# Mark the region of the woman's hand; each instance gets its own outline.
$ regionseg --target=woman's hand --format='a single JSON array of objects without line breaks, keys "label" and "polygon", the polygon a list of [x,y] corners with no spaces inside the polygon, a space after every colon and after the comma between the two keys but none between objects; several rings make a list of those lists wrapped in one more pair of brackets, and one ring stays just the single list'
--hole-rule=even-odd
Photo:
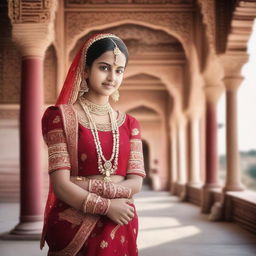
[{"label": "woman's hand", "polygon": [[126,199],[122,198],[123,199],[111,199],[111,202],[107,215],[111,220],[120,225],[124,225],[129,223],[128,222],[134,217],[134,208],[128,204],[130,200]]}]

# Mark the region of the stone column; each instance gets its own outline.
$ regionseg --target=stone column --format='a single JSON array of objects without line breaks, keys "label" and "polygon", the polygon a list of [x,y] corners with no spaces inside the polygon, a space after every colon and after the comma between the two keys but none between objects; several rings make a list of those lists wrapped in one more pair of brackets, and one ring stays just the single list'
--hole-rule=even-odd
[{"label": "stone column", "polygon": [[190,155],[190,167],[188,179],[188,185],[191,186],[200,186],[201,184],[201,180],[200,173],[201,175],[200,168],[200,135],[199,137],[200,131],[200,122],[199,115],[192,113],[189,116],[189,133],[190,141],[189,146],[190,144],[190,151],[189,149]]},{"label": "stone column", "polygon": [[227,162],[227,168],[226,183],[223,191],[240,191],[244,189],[241,183],[240,172],[241,174],[240,167],[240,158],[238,148],[238,139],[237,116],[237,91],[242,81],[242,77],[226,77],[223,79],[226,86],[226,128]]},{"label": "stone column", "polygon": [[41,122],[43,103],[43,60],[45,52],[48,46],[53,39],[53,35],[50,24],[46,23],[14,23],[12,31],[13,39],[21,51],[22,57],[21,99],[20,106],[20,222],[10,233],[5,236],[10,239],[39,239],[42,229],[43,212],[42,203],[42,173],[43,173],[41,161],[42,157],[42,139]]},{"label": "stone column", "polygon": [[177,184],[179,192],[179,196],[181,200],[185,200],[186,194],[187,171],[187,160],[186,141],[186,120],[182,117],[178,119],[177,124],[177,133],[178,153],[178,165],[177,180]]},{"label": "stone column", "polygon": [[170,140],[171,147],[170,145],[171,151],[171,164],[170,162],[171,168],[171,193],[174,194],[175,194],[175,184],[177,180],[177,134],[176,127],[175,123],[172,123],[171,126],[171,142]]},{"label": "stone column", "polygon": [[223,90],[222,86],[211,86],[205,88],[206,96],[206,170],[205,183],[203,187],[202,206],[202,213],[209,213],[212,203],[211,195],[210,190],[220,187],[219,180],[218,163],[217,140],[217,103]]}]

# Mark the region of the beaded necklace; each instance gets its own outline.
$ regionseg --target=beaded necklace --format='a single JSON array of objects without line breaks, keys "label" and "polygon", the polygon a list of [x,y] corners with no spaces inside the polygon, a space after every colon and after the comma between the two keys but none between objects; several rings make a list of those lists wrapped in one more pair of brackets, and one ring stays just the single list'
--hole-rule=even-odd
[{"label": "beaded necklace", "polygon": [[[96,148],[98,160],[98,168],[100,173],[104,176],[104,180],[107,181],[111,181],[111,177],[110,176],[114,174],[116,172],[118,164],[119,144],[119,131],[117,123],[117,121],[114,117],[114,113],[112,108],[110,106],[108,109],[108,113],[110,117],[111,123],[111,127],[113,138],[113,145],[111,157],[108,161],[103,154],[103,153],[98,133],[97,129],[96,124],[89,110],[88,104],[90,104],[90,102],[86,102],[79,98],[79,102],[84,111],[87,116],[92,134],[93,136]],[[114,164],[111,163],[114,162]]]}]

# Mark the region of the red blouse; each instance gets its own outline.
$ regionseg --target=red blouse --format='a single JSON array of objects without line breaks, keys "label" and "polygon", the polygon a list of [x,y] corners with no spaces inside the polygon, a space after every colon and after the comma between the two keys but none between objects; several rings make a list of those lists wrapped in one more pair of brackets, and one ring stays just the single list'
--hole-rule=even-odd
[{"label": "red blouse", "polygon": [[[119,143],[118,168],[115,174],[118,175],[125,176],[128,174],[133,174],[145,177],[140,127],[138,121],[133,117],[124,113],[118,112],[117,123],[118,123],[120,140]],[[65,169],[71,169],[70,161],[68,153],[62,118],[59,108],[51,106],[46,110],[42,120],[42,129],[44,138],[48,146],[49,164],[49,172]],[[78,150],[77,154],[78,160],[78,175],[82,176],[99,175],[97,160],[97,155],[95,143],[88,122],[82,118],[78,116]],[[106,159],[110,158],[112,153],[113,141],[112,133],[109,125],[97,125],[97,127],[103,153]]]}]

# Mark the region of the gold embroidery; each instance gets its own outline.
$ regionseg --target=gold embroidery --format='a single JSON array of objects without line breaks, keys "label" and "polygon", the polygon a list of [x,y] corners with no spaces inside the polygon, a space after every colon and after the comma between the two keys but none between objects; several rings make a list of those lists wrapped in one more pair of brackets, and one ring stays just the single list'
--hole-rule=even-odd
[{"label": "gold embroidery", "polygon": [[115,238],[116,231],[119,229],[120,225],[118,225],[111,231],[110,236],[112,240]]},{"label": "gold embroidery", "polygon": [[121,236],[121,239],[120,240],[122,244],[125,242],[125,236]]},{"label": "gold embroidery", "polygon": [[70,243],[63,249],[59,251],[48,252],[48,256],[64,256],[62,255],[68,256],[72,256],[77,254],[84,244],[91,232],[94,228],[96,224],[99,219],[99,216],[86,214],[83,219],[83,221],[79,229],[74,237]]},{"label": "gold embroidery", "polygon": [[70,164],[70,160],[69,155],[67,150],[67,146],[63,130],[61,129],[52,129],[54,130],[50,130],[47,134],[48,153],[49,165],[49,172],[60,169],[70,169],[71,165]]},{"label": "gold embroidery", "polygon": [[72,105],[66,104],[62,104],[58,106],[61,111],[64,129],[68,147],[68,151],[70,156],[70,162],[72,167],[71,170],[71,175],[74,176],[78,176],[78,159],[77,155],[78,135],[78,121],[76,112]]},{"label": "gold embroidery", "polygon": [[[111,131],[111,125],[110,123],[106,124],[102,124],[96,123],[97,130],[102,131]],[[88,129],[90,129],[90,125],[87,119],[86,119],[78,113],[78,120],[80,124]],[[122,112],[118,111],[119,112],[119,116],[117,120],[117,124],[119,128],[123,123],[124,123],[126,118],[126,114]]]},{"label": "gold embroidery", "polygon": [[81,160],[84,161],[87,159],[87,156],[84,152],[81,156]]},{"label": "gold embroidery", "polygon": [[83,213],[72,208],[69,208],[65,210],[64,211],[59,213],[59,219],[61,220],[65,220],[73,224],[74,225],[80,225],[82,223],[84,216],[84,214]]},{"label": "gold embroidery", "polygon": [[105,248],[108,247],[108,242],[104,240],[102,240],[100,246],[101,248]]},{"label": "gold embroidery", "polygon": [[61,121],[61,117],[60,116],[56,116],[53,121],[54,124],[59,123]]},{"label": "gold embroidery", "polygon": [[131,139],[130,142],[130,154],[128,164],[127,174],[137,174],[143,177],[145,177],[144,162],[143,156],[142,141],[139,139]]},{"label": "gold embroidery", "polygon": [[132,129],[131,135],[132,134],[134,136],[138,135],[139,134],[139,130],[136,128]]}]

